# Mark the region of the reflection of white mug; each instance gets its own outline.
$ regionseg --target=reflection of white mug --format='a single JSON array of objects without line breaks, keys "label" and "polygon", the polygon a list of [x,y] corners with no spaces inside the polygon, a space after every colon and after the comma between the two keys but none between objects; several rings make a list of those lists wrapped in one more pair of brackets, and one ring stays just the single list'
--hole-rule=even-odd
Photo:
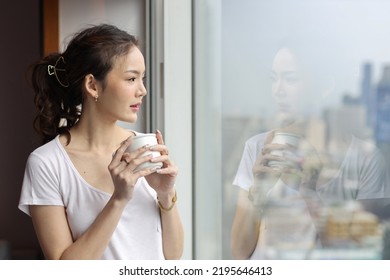
[{"label": "reflection of white mug", "polygon": [[[126,152],[132,152],[146,145],[152,146],[158,144],[157,141],[156,134],[152,133],[148,133],[150,134],[139,134],[131,138],[131,142],[130,146],[126,149]],[[148,168],[161,168],[163,164],[160,162],[153,163],[148,161],[139,165],[134,171],[135,172]],[[143,156],[141,157],[151,154],[155,157],[161,156],[160,152],[156,151],[147,151],[141,155]]]},{"label": "reflection of white mug", "polygon": [[[286,132],[276,132],[272,141],[272,143],[280,144],[285,145],[290,145],[296,148],[299,144],[300,137],[295,134]],[[268,162],[268,166],[272,167],[283,166],[287,166],[287,163],[285,162],[273,160]],[[274,150],[269,154],[282,157],[284,153],[288,153],[289,151],[278,150]]]}]

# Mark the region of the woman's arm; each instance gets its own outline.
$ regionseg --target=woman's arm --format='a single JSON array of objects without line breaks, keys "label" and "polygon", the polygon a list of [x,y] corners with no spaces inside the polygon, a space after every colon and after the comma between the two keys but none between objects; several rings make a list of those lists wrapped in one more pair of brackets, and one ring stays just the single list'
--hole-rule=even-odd
[{"label": "woman's arm", "polygon": [[163,251],[164,255],[166,259],[180,259],[182,255],[183,251],[183,236],[184,236],[182,224],[176,204],[177,197],[175,188],[172,192],[164,196],[158,198],[160,209],[162,225]]},{"label": "woman's arm", "polygon": [[156,172],[145,177],[149,185],[156,191],[160,209],[162,225],[163,252],[166,259],[178,259],[182,256],[184,235],[182,226],[177,207],[176,206],[176,194],[175,183],[178,172],[177,166],[173,163],[168,154],[168,150],[164,143],[164,142],[161,132],[157,130],[156,134],[158,145],[150,147],[151,150],[160,152],[162,156],[150,159],[151,162],[162,162],[163,165],[161,169],[156,170]]},{"label": "woman's arm", "polygon": [[66,215],[65,208],[61,206],[40,206],[38,205],[30,206],[30,212],[35,230],[44,255],[48,259],[100,259],[109,242],[122,214],[126,201],[122,200],[118,200],[112,197],[102,211],[98,216],[95,221],[81,237],[74,241],[68,224]]},{"label": "woman's arm", "polygon": [[240,189],[238,198],[237,203],[235,216],[233,222],[231,234],[231,243],[232,253],[235,258],[240,259],[248,259],[252,254],[255,249],[259,236],[260,223],[258,210],[254,207],[252,203],[248,198],[248,193],[246,190]]}]

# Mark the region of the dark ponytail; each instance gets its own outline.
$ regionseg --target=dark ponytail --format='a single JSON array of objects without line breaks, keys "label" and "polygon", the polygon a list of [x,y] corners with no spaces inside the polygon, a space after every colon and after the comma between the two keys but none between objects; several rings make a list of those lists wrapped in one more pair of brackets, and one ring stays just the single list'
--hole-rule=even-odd
[{"label": "dark ponytail", "polygon": [[[62,55],[55,53],[44,58],[33,66],[32,71],[31,80],[32,86],[35,92],[35,97],[34,102],[37,109],[37,114],[34,120],[34,128],[42,137],[43,142],[45,143],[53,139],[56,135],[66,133],[70,127],[74,125],[78,119],[80,114],[80,109],[77,105],[81,104],[81,99],[71,104],[66,96],[68,89],[66,80],[62,83],[60,79],[66,79],[61,71],[57,71],[54,67]],[[59,65],[56,67],[63,70]]]},{"label": "dark ponytail", "polygon": [[34,101],[37,109],[37,114],[34,120],[34,128],[42,137],[43,143],[50,141],[60,134],[66,134],[70,136],[69,129],[76,124],[80,117],[82,108],[83,96],[82,83],[86,75],[91,74],[98,80],[102,81],[104,85],[106,75],[111,70],[114,58],[119,56],[126,55],[131,48],[139,44],[135,37],[120,29],[114,26],[106,24],[95,25],[78,32],[69,43],[67,48],[62,54],[58,53],[50,54],[32,66],[31,81],[32,86],[35,92],[35,97]]}]

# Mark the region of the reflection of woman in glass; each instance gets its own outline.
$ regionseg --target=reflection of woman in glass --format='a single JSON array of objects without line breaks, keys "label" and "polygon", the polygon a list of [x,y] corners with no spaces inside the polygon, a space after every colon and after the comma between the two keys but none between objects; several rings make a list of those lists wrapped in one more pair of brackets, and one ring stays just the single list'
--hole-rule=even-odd
[{"label": "reflection of woman in glass", "polygon": [[[272,81],[272,94],[279,108],[277,128],[271,132],[259,134],[247,140],[239,167],[233,183],[240,188],[232,231],[232,251],[235,258],[280,258],[276,251],[281,250],[286,252],[307,251],[311,248],[322,243],[318,238],[321,230],[321,211],[326,205],[356,201],[379,216],[385,213],[382,203],[387,203],[390,193],[385,184],[386,177],[385,166],[382,156],[367,143],[358,139],[345,129],[343,133],[333,136],[332,143],[337,143],[337,149],[329,150],[318,132],[324,122],[318,118],[322,100],[332,91],[333,81],[323,65],[315,65],[316,60],[310,59],[304,60],[303,57],[310,57],[309,53],[301,53],[291,47],[283,47],[278,51],[273,60],[271,77]],[[299,141],[298,145],[285,144],[272,142],[276,133],[281,131],[296,136]],[[286,257],[297,257],[290,254]],[[377,205],[377,209],[373,209],[373,205]],[[305,258],[304,254],[297,258]]]}]

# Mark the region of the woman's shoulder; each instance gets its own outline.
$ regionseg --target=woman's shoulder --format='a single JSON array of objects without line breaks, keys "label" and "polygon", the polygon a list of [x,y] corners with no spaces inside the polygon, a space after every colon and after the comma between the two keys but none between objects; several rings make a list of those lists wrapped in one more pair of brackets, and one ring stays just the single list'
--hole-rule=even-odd
[{"label": "woman's shoulder", "polygon": [[374,157],[382,156],[380,151],[373,141],[370,141],[365,139],[361,139],[357,137],[353,136],[352,135],[352,140],[350,145],[349,148],[349,154],[354,153],[363,158],[371,158],[369,157],[376,158]]},{"label": "woman's shoulder", "polygon": [[269,132],[264,132],[252,136],[245,141],[244,152],[244,153],[255,154],[257,155],[262,148],[263,148],[264,144],[265,141]]},{"label": "woman's shoulder", "polygon": [[31,153],[31,155],[46,157],[47,157],[54,154],[59,151],[59,136],[56,137],[50,141],[38,147],[34,150]]},{"label": "woman's shoulder", "polygon": [[253,146],[253,145],[256,146],[260,144],[262,145],[266,139],[267,136],[269,132],[263,132],[252,136],[246,140],[246,145]]},{"label": "woman's shoulder", "polygon": [[61,153],[60,144],[57,136],[56,138],[44,144],[32,151],[28,157],[26,167],[29,169],[36,169],[34,170],[43,169],[47,169],[58,168],[63,160]]}]

